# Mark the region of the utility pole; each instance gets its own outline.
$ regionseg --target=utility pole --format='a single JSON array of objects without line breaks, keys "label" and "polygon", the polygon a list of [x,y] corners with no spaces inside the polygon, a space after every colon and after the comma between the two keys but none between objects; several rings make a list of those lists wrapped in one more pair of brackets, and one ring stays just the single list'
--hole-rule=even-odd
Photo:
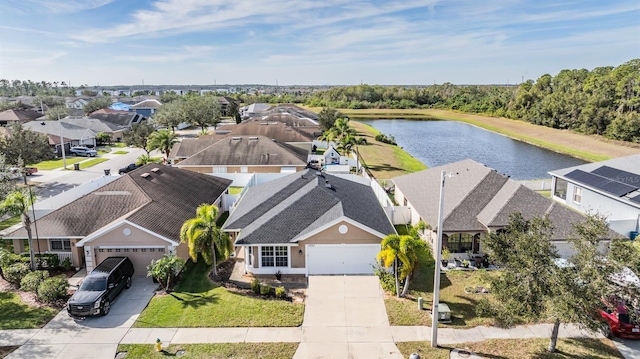
[{"label": "utility pole", "polygon": [[432,330],[431,347],[435,348],[438,346],[437,341],[437,334],[439,314],[438,310],[439,302],[440,278],[441,255],[441,251],[443,231],[443,226],[444,196],[446,172],[444,169],[441,173],[440,192],[439,205],[436,247],[435,250],[435,262],[434,277],[433,298],[432,321]]}]

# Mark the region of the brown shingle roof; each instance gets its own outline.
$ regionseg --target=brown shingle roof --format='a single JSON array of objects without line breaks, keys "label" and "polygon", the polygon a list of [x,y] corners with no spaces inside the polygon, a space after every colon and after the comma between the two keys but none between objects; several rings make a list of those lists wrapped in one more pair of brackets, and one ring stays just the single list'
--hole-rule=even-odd
[{"label": "brown shingle roof", "polygon": [[22,110],[11,109],[0,112],[0,122],[4,122],[8,123],[19,122],[23,123],[28,122],[34,120],[43,116],[43,115],[35,111],[29,110]]},{"label": "brown shingle roof", "polygon": [[[182,222],[195,216],[195,210],[201,203],[213,203],[227,188],[231,184],[230,180],[156,164],[150,164],[137,169],[106,185],[44,216],[36,221],[40,237],[84,237],[117,220],[127,220],[168,238],[177,240]],[[10,233],[7,237],[26,238],[26,231],[22,228]],[[148,173],[146,177],[140,175]],[[160,169],[154,172],[154,168]]]}]

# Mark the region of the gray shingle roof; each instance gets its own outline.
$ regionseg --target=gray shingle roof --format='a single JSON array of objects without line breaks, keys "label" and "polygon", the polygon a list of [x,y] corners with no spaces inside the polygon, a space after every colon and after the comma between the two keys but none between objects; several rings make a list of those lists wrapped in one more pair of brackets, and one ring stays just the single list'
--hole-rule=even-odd
[{"label": "gray shingle roof", "polygon": [[63,137],[76,140],[92,138],[95,137],[96,133],[90,129],[61,121],[48,121],[32,121],[28,122],[23,125],[25,129],[29,129],[33,131],[55,136],[59,136],[62,134]]},{"label": "gray shingle roof", "polygon": [[[471,160],[462,161],[399,177],[393,179],[396,186],[407,198],[409,202],[418,212],[421,217],[436,229],[437,221],[440,184],[440,174],[442,170],[455,176],[445,178],[445,204],[443,228],[445,232],[470,231],[484,231],[488,228],[500,228],[508,225],[510,213],[520,212],[526,220],[538,216],[548,215],[553,227],[553,240],[564,240],[576,236],[573,225],[586,219],[583,215],[548,198],[542,196],[483,165]],[[609,231],[608,238],[619,237],[615,232]]]},{"label": "gray shingle roof", "polygon": [[[195,209],[204,202],[211,203],[223,193],[232,182],[229,180],[156,164],[149,164],[133,171],[110,183],[36,220],[40,237],[84,237],[119,219],[125,219],[170,239],[179,240],[179,230],[184,221],[195,216]],[[22,228],[10,233],[8,237],[26,238],[26,231]],[[142,177],[142,173],[148,173],[148,177]],[[155,168],[160,168],[155,173],[151,170]]]},{"label": "gray shingle roof", "polygon": [[92,113],[91,117],[102,121],[109,122],[122,127],[127,127],[131,125],[133,120],[135,116],[140,116],[134,112],[123,113],[117,112],[119,113]]},{"label": "gray shingle roof", "polygon": [[[345,178],[325,174],[321,177],[311,170],[305,170],[249,189],[222,228],[229,231],[241,230],[236,242],[240,245],[289,243],[341,217],[346,217],[384,235],[396,232],[381,207],[370,186]],[[326,181],[331,184],[331,188],[326,187]]]},{"label": "gray shingle roof", "polygon": [[97,133],[102,132],[109,133],[124,129],[122,126],[95,118],[83,117],[69,117],[59,120],[76,126],[90,129]]},{"label": "gray shingle roof", "polygon": [[263,136],[253,136],[249,137],[228,137],[219,141],[199,152],[179,163],[178,166],[187,165],[234,165],[238,166],[275,165],[296,165],[298,166],[307,164],[307,152],[299,148],[285,144],[279,143]]}]

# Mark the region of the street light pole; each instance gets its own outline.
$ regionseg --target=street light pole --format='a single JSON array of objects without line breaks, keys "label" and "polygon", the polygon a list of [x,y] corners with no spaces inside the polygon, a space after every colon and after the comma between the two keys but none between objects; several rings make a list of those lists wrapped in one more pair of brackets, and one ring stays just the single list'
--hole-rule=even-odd
[{"label": "street light pole", "polygon": [[438,217],[437,236],[435,252],[434,286],[433,293],[432,326],[432,330],[431,347],[437,347],[437,333],[439,314],[438,310],[439,300],[440,278],[441,254],[442,246],[443,224],[444,200],[444,195],[446,171],[442,171],[441,174],[439,208]]},{"label": "street light pole", "polygon": [[63,167],[65,171],[66,169],[66,157],[65,153],[64,142],[62,134],[63,134],[62,128],[62,124],[60,121],[60,116],[58,113],[58,124],[60,129],[59,132],[60,138],[61,150],[63,162]]}]

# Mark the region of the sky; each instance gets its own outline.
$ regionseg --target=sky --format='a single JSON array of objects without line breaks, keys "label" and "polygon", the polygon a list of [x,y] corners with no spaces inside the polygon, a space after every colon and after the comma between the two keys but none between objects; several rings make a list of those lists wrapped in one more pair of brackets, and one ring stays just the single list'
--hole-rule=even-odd
[{"label": "sky", "polygon": [[0,79],[67,82],[73,85],[192,85],[235,84],[298,85],[425,85],[448,82],[456,84],[514,84],[546,74],[554,75],[564,69],[616,66],[640,56],[640,0],[416,0],[225,0],[0,0]]}]

